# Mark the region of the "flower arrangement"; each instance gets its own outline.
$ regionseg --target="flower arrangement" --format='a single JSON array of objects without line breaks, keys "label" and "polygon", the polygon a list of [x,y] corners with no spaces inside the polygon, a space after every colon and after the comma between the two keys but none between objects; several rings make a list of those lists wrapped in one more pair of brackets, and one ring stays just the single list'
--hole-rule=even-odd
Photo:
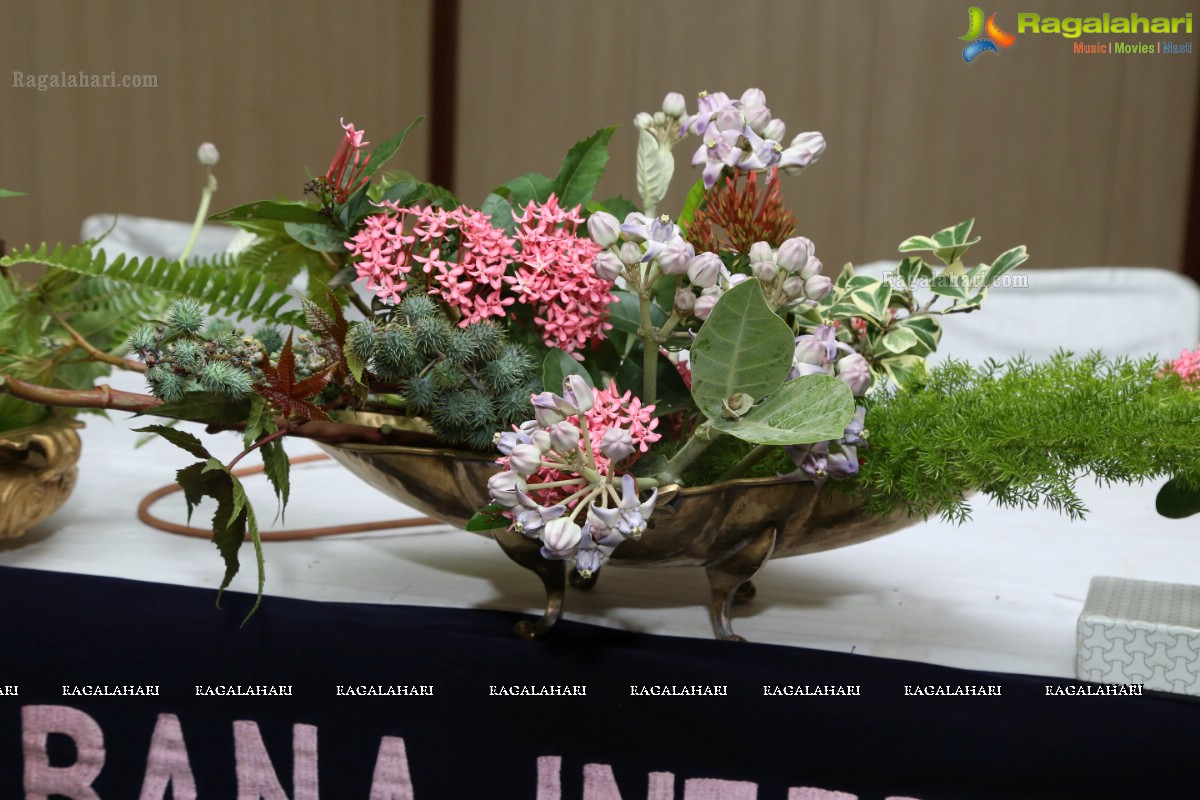
[{"label": "flower arrangement", "polygon": [[[644,536],[664,488],[759,476],[859,494],[872,512],[967,517],[966,494],[980,490],[1005,502],[1083,512],[1072,486],[1083,472],[1122,482],[1167,477],[1168,514],[1193,513],[1200,482],[1195,430],[1200,418],[1197,353],[1168,364],[1060,356],[1046,363],[926,366],[942,335],[941,316],[978,311],[990,285],[1028,259],[1021,245],[971,267],[964,257],[979,240],[970,221],[902,241],[895,282],[825,266],[781,198],[780,183],[819,162],[827,145],[817,131],[788,136],[759,89],[741,95],[701,94],[693,114],[680,94],[667,94],[660,111],[636,115],[639,201],[594,198],[614,128],[605,128],[572,146],[555,178],[531,172],[499,186],[476,207],[462,203],[447,190],[385,168],[409,130],[367,152],[364,132],[347,123],[328,171],[305,185],[306,201],[251,203],[212,216],[254,235],[253,243],[239,253],[197,262],[113,259],[89,246],[27,249],[1,259],[0,266],[32,261],[57,274],[100,280],[172,301],[167,312],[128,327],[126,346],[88,351],[107,365],[145,370],[150,395],[58,387],[6,369],[0,387],[19,401],[135,411],[240,432],[245,450],[228,465],[212,457],[196,436],[162,424],[147,427],[200,459],[178,473],[190,509],[206,496],[217,499],[213,535],[232,579],[243,539],[259,544],[255,515],[231,467],[246,454],[258,452],[282,501],[289,490],[284,438],[449,447],[495,453],[497,470],[487,484],[492,502],[470,521],[469,530],[505,529],[538,542],[543,558],[570,562],[582,576],[592,576],[622,543]],[[660,210],[675,171],[674,148],[690,138],[699,175],[676,214]],[[409,423],[370,427],[338,419],[343,410],[383,411]],[[302,313],[290,309],[287,289],[300,275],[308,278]],[[28,315],[0,320],[0,333],[29,327]]]}]

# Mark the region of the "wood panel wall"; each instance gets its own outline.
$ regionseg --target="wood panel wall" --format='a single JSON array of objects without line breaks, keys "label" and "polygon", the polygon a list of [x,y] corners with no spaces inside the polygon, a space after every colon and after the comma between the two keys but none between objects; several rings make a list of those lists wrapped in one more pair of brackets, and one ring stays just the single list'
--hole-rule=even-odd
[{"label": "wood panel wall", "polygon": [[[0,76],[0,187],[29,192],[29,197],[5,200],[0,208],[0,236],[11,244],[47,240],[77,241],[83,217],[102,211],[192,220],[205,176],[194,155],[201,141],[214,141],[221,154],[213,211],[266,197],[299,197],[309,172],[323,174],[341,139],[340,116],[365,130],[374,144],[399,132],[418,114],[428,111],[429,32],[432,0],[359,0],[352,4],[297,0],[274,2],[221,0],[199,3],[169,3],[140,0],[106,3],[66,0],[5,3]],[[156,75],[158,88],[33,90],[12,88],[12,73],[79,72]],[[424,177],[427,171],[427,125],[415,131],[393,163]]]},{"label": "wood panel wall", "polygon": [[[728,2],[724,0],[558,0],[462,0],[458,160],[459,190],[477,202],[490,187],[531,168],[552,173],[571,142],[603,125],[629,122],[637,111],[656,109],[666,91],[723,90],[732,94],[757,85],[792,133],[820,129],[829,141],[823,161],[786,183],[788,199],[826,264],[890,258],[901,239],[976,216],[981,259],[1015,243],[1027,243],[1037,266],[1125,265],[1181,266],[1200,56],[1085,56],[1072,54],[1070,41],[1057,36],[1022,35],[1010,49],[964,63],[958,38],[967,29],[967,3],[951,0],[917,2],[834,0]],[[1035,4],[995,3],[1000,25],[1015,33],[1017,9],[1061,16],[1138,11],[1144,15],[1180,15],[1195,8],[1186,0],[1145,3],[1098,0],[1086,4],[1041,0]],[[634,195],[633,132],[625,123],[612,142],[613,162],[601,192]],[[687,165],[695,142],[677,154],[676,188],[662,209],[676,208],[695,174]]]},{"label": "wood panel wall", "polygon": [[[1013,243],[1026,242],[1038,266],[1145,265],[1180,269],[1195,128],[1199,56],[1079,56],[1061,37],[1022,35],[1011,49],[964,64],[960,52],[968,5],[956,0],[741,0],[459,0],[457,97],[453,155],[454,187],[467,202],[480,202],[490,188],[528,170],[554,173],[567,147],[600,126],[621,122],[602,192],[634,195],[632,116],[657,107],[666,91],[762,89],[791,132],[822,130],[830,144],[823,161],[787,183],[787,197],[827,264],[888,258],[902,238],[976,216],[983,258]],[[204,176],[193,155],[200,141],[213,140],[222,151],[216,209],[267,196],[297,196],[309,170],[322,172],[338,140],[337,119],[346,116],[379,142],[433,106],[430,43],[434,0],[400,0],[172,3],[132,0],[119,4],[40,0],[5,11],[0,128],[0,187],[24,190],[31,196],[0,205],[0,237],[12,243],[76,238],[82,217],[105,210],[190,220]],[[158,89],[12,89],[10,73],[79,72],[156,75]],[[1189,0],[1094,0],[1085,13],[1178,15],[1194,9]],[[426,176],[430,125],[412,137],[397,163]],[[677,206],[695,174],[687,165],[694,142],[679,150],[676,185],[663,210]],[[1078,2],[1038,0],[1038,12],[1063,16],[1082,13]],[[1016,3],[997,3],[998,20],[1015,32]]]}]

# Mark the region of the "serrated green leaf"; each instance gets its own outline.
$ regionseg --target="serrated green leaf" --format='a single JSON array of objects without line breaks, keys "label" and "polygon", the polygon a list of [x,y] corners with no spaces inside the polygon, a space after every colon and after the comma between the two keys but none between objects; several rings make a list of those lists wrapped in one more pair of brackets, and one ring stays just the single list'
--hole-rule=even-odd
[{"label": "serrated green leaf", "polygon": [[317,252],[332,253],[342,253],[346,252],[344,233],[326,224],[309,224],[286,222],[284,227],[289,236],[302,245]]},{"label": "serrated green leaf", "polygon": [[466,532],[483,532],[508,527],[511,523],[511,519],[503,515],[504,507],[496,503],[491,503],[474,514],[467,523]]},{"label": "serrated green leaf", "polygon": [[568,209],[585,203],[590,199],[596,185],[604,173],[609,156],[607,146],[616,126],[610,126],[599,130],[591,136],[581,140],[572,147],[564,158],[559,173],[554,182],[554,189],[563,208]]},{"label": "serrated green leaf", "polygon": [[212,458],[211,454],[206,449],[199,438],[192,434],[169,426],[156,424],[133,430],[134,432],[156,434],[182,449],[199,458],[208,459]]},{"label": "serrated green leaf", "polygon": [[248,449],[261,437],[277,430],[273,416],[260,395],[251,395],[243,438],[243,449]]},{"label": "serrated green leaf", "polygon": [[748,279],[724,293],[699,331],[690,351],[692,374],[692,396],[697,406],[709,419],[721,419],[725,400],[736,394],[746,394],[757,401],[776,391],[786,378],[791,368],[794,351],[794,335],[790,327],[771,310],[766,301],[760,283],[755,279]]},{"label": "serrated green leaf", "polygon": [[550,348],[543,362],[542,375],[543,386],[545,390],[557,394],[562,394],[565,379],[570,375],[580,375],[588,386],[594,388],[594,381],[585,366],[560,349],[556,348]]},{"label": "serrated green leaf", "polygon": [[772,396],[754,406],[749,413],[737,419],[709,418],[716,429],[755,444],[780,445],[804,444],[841,438],[855,411],[855,403],[852,392],[842,380],[826,375],[811,375],[785,382]]},{"label": "serrated green leaf", "polygon": [[1180,478],[1171,478],[1160,489],[1156,497],[1156,510],[1162,516],[1173,519],[1180,519],[1195,515],[1200,513],[1200,487],[1189,488]]},{"label": "serrated green leaf", "polygon": [[289,499],[290,487],[290,463],[281,441],[277,439],[263,445],[259,448],[261,455],[265,474],[273,488],[275,494],[279,503],[279,513],[281,522]]},{"label": "serrated green leaf", "polygon": [[218,222],[231,222],[255,220],[267,220],[311,224],[324,224],[327,220],[319,214],[317,210],[307,205],[298,203],[263,201],[257,201],[220,212],[209,217],[209,221]]},{"label": "serrated green leaf", "polygon": [[425,115],[419,115],[399,134],[381,143],[371,154],[369,162],[364,169],[363,174],[368,178],[376,174],[396,153],[409,133],[421,122],[425,119]]}]

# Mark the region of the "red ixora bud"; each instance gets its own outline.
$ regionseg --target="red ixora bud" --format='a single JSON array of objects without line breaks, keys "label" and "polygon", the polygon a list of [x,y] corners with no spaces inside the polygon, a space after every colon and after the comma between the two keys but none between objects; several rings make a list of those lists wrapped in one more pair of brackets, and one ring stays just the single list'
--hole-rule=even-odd
[{"label": "red ixora bud", "polygon": [[370,142],[363,141],[364,131],[356,130],[353,123],[345,124],[344,119],[340,121],[345,132],[342,142],[324,177],[334,203],[338,205],[344,204],[350,195],[370,179],[364,173],[370,159],[369,155],[364,156],[360,150]]}]

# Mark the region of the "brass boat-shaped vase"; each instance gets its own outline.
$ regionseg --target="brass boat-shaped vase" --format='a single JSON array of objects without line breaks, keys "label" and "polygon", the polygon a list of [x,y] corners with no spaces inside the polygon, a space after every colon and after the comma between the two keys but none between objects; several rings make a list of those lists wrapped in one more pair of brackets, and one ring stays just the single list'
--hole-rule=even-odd
[{"label": "brass boat-shaped vase", "polygon": [[75,486],[81,443],[76,431],[82,424],[69,418],[53,414],[35,425],[8,431],[0,431],[0,538],[18,536],[57,510],[67,499]]},{"label": "brass boat-shaped vase", "polygon": [[[740,479],[699,487],[664,487],[641,540],[627,540],[614,551],[607,567],[704,567],[712,590],[708,611],[715,636],[720,639],[741,639],[732,632],[729,614],[732,602],[753,596],[752,578],[770,558],[808,554],[862,542],[905,528],[917,520],[898,512],[882,517],[868,515],[861,510],[861,499],[851,494],[823,491],[811,484],[771,479]],[[395,446],[345,444],[322,446],[336,460],[371,485],[403,503],[454,526],[464,528],[473,514],[490,502],[486,482],[498,469],[493,455],[474,452]],[[540,576],[547,593],[547,611],[538,623],[519,622],[516,634],[531,639],[549,630],[561,616],[568,564],[543,559],[539,542],[501,528],[485,534],[495,539],[510,558]],[[396,420],[378,415],[358,414],[354,421],[376,426]],[[588,589],[595,580],[584,580],[571,568],[572,585]]]}]

